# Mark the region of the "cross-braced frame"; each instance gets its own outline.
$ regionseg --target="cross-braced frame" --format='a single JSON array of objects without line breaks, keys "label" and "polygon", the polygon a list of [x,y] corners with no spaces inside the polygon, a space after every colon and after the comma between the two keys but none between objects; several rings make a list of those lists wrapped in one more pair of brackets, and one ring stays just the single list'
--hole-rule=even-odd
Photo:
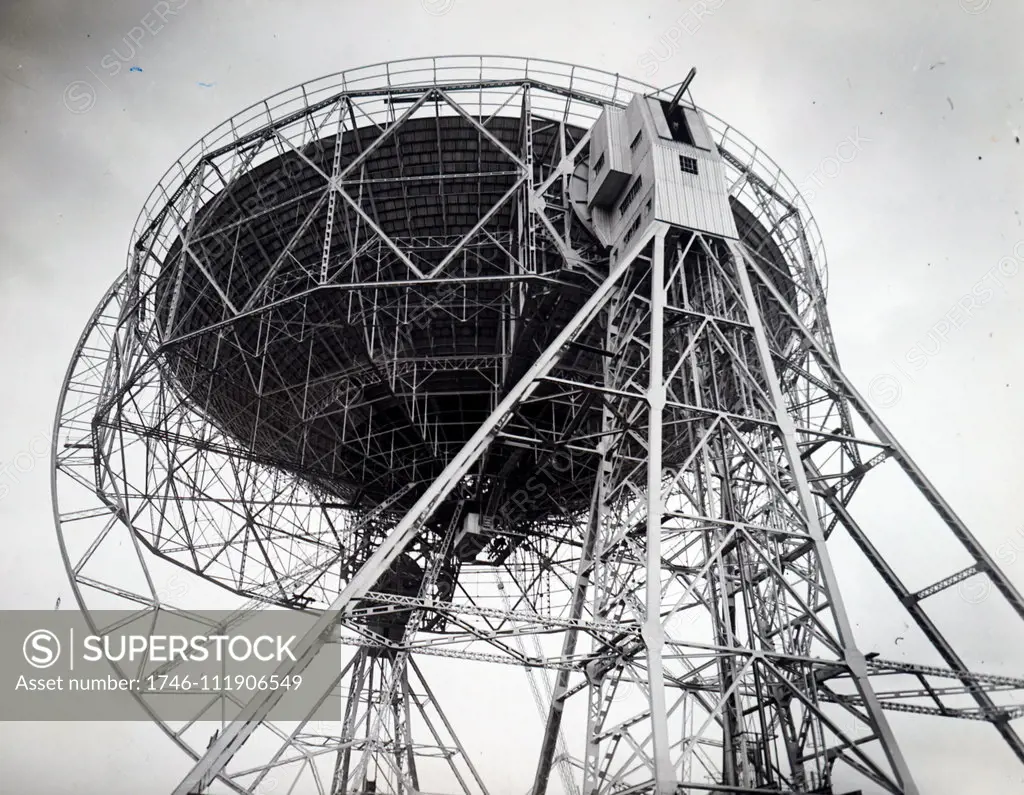
[{"label": "cross-braced frame", "polygon": [[[574,184],[589,165],[590,126],[602,109],[655,89],[575,67],[510,59],[438,59],[356,71],[268,99],[202,141],[159,186],[140,221],[128,268],[98,308],[70,369],[55,437],[56,512],[68,566],[82,607],[135,605],[142,621],[172,602],[152,573],[183,569],[199,581],[191,601],[214,585],[245,599],[319,614],[294,673],[314,655],[354,650],[325,695],[342,703],[337,723],[270,721],[277,694],[259,694],[204,748],[197,732],[211,712],[166,731],[198,762],[177,793],[222,786],[241,793],[284,780],[298,791],[486,791],[487,768],[475,767],[415,660],[437,657],[524,666],[543,720],[532,792],[548,790],[554,768],[565,792],[828,792],[842,773],[891,793],[917,792],[882,710],[902,710],[988,721],[1023,761],[1013,697],[1024,681],[970,673],[926,601],[969,577],[987,577],[1020,618],[1021,597],[840,371],[825,309],[824,262],[812,219],[779,169],[729,126],[708,117],[739,231],[738,240],[656,221],[611,257],[575,211]],[[970,559],[966,567],[914,590],[854,517],[853,495],[887,458],[893,458]],[[828,539],[839,527],[849,534],[935,648],[937,664],[915,665],[865,657],[857,649],[828,551]],[[105,551],[127,534],[132,553],[113,579]],[[381,585],[400,562],[416,574],[413,588]],[[445,769],[422,777],[429,758]]]}]

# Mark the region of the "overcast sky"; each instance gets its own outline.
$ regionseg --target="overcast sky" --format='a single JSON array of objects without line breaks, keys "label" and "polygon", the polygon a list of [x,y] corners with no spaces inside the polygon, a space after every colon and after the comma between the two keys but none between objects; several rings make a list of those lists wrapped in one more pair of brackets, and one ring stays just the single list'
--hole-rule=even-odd
[{"label": "overcast sky", "polygon": [[[208,129],[268,94],[331,72],[394,58],[478,52],[543,57],[605,69],[664,86],[680,81],[692,65],[699,70],[692,92],[697,102],[742,130],[809,191],[829,258],[829,309],[842,362],[898,436],[1019,587],[1024,585],[1024,518],[1019,499],[1024,427],[1019,401],[1024,389],[1024,278],[1016,274],[1024,260],[1024,48],[1024,4],[1016,0],[719,0],[664,2],[425,0],[311,1],[168,0],[179,12],[138,42],[131,66],[111,77],[103,58],[130,52],[128,35],[155,5],[147,0],[0,0],[0,371],[4,378],[0,403],[0,511],[0,609],[74,606],[51,520],[48,451],[40,456],[51,427],[60,384],[81,328],[124,262],[129,235],[146,196],[169,165]],[[0,791],[26,795],[80,792],[131,793],[167,791],[185,767],[180,753],[150,724],[65,725],[0,723]],[[987,726],[895,716],[892,723],[924,794],[948,795],[1024,792],[1024,773]],[[875,597],[878,587],[839,541],[834,553],[862,650],[900,657],[893,640],[904,625]],[[1021,627],[955,597],[946,604],[983,670],[1024,674]],[[902,503],[892,498],[861,504],[865,514],[891,530],[895,545],[927,561],[934,547]],[[979,284],[992,288],[985,304],[943,317]],[[832,159],[843,141],[857,140],[857,154],[835,169]],[[486,677],[467,684],[476,699],[487,698]],[[95,93],[83,110],[84,80]],[[522,795],[518,784],[493,795]],[[715,9],[698,20],[696,7]]]}]

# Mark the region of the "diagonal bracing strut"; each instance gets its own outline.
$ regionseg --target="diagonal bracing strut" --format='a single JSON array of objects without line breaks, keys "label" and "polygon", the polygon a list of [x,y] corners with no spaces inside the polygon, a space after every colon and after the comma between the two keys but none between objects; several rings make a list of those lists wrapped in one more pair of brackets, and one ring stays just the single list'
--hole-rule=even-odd
[{"label": "diagonal bracing strut", "polygon": [[[573,318],[548,346],[430,486],[298,643],[295,649],[295,660],[283,662],[275,673],[283,678],[301,673],[317,655],[325,643],[327,635],[347,605],[363,596],[417,533],[423,521],[429,518],[510,419],[515,408],[536,389],[541,379],[557,363],[566,347],[586,328],[604,307],[614,288],[663,225],[655,223],[646,231],[599,285]],[[175,789],[172,795],[195,795],[202,792],[224,769],[234,755],[269,714],[284,695],[283,690],[268,690],[253,697],[199,760]]]}]

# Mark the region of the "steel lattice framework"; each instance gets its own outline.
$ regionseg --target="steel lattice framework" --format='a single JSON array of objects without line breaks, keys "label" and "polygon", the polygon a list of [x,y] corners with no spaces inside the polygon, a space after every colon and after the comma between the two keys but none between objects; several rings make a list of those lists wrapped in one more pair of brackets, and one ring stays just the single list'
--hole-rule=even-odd
[{"label": "steel lattice framework", "polygon": [[[143,620],[173,606],[283,606],[318,616],[291,674],[320,654],[339,654],[339,675],[322,697],[340,699],[337,723],[268,721],[280,692],[260,693],[207,745],[210,704],[182,725],[160,724],[197,763],[175,792],[503,792],[458,737],[420,663],[437,657],[524,667],[544,725],[534,764],[533,794],[667,792],[832,793],[840,778],[892,793],[918,793],[885,717],[885,709],[988,721],[1023,762],[1024,746],[1010,722],[1022,714],[1021,678],[970,673],[929,600],[969,578],[986,578],[1020,619],[1024,601],[840,369],[827,317],[824,253],[808,209],[780,168],[738,132],[705,112],[738,237],[733,238],[653,219],[614,250],[593,236],[578,191],[600,168],[590,155],[595,119],[638,95],[679,102],[680,96],[608,74],[557,63],[497,57],[452,57],[385,64],[332,76],[271,97],[211,132],[171,169],[148,200],[135,232],[127,268],[100,303],[75,352],[58,413],[54,454],[55,515],[68,569],[82,610],[131,606]],[[881,552],[850,501],[889,458],[961,547],[966,567],[920,587]],[[934,648],[933,665],[865,658],[857,649],[827,547],[839,529],[851,539]],[[187,586],[166,588],[161,578],[185,570]]]}]

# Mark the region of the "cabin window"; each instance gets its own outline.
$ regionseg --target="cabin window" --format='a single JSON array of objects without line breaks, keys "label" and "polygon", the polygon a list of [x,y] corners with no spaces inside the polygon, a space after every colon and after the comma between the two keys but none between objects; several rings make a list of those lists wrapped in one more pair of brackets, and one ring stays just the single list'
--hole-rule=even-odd
[{"label": "cabin window", "polygon": [[642,177],[638,177],[636,181],[628,191],[620,205],[619,209],[620,215],[625,215],[630,206],[640,192],[642,185]]},{"label": "cabin window", "polygon": [[641,219],[639,215],[638,215],[628,229],[624,237],[623,243],[628,244],[640,227]]}]

